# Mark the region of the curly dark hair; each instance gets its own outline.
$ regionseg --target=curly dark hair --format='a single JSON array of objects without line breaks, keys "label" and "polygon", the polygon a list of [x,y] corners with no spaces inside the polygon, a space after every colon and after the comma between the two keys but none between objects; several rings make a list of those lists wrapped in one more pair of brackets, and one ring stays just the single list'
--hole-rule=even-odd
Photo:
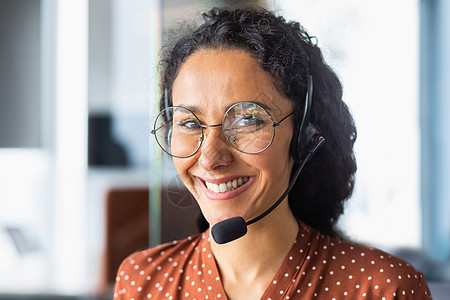
[{"label": "curly dark hair", "polygon": [[[345,200],[351,195],[354,185],[354,175],[356,171],[356,163],[353,151],[353,146],[356,139],[356,130],[353,119],[346,104],[342,100],[342,86],[336,74],[324,61],[321,51],[301,25],[297,22],[287,22],[284,18],[262,8],[254,7],[243,9],[214,8],[203,15],[203,23],[196,29],[180,38],[162,61],[163,76],[161,83],[162,92],[161,108],[165,107],[164,96],[166,92],[170,101],[171,89],[180,66],[190,55],[201,49],[238,49],[243,50],[256,59],[264,70],[273,76],[275,87],[284,95],[294,103],[294,127],[300,127],[304,106],[308,73],[313,76],[314,90],[310,118],[312,123],[326,139],[326,143],[306,166],[289,194],[289,204],[295,216],[305,223],[326,234],[338,236],[335,225],[343,210]],[[202,215],[199,230],[204,230],[209,226]],[[299,166],[295,164],[291,176]]]}]

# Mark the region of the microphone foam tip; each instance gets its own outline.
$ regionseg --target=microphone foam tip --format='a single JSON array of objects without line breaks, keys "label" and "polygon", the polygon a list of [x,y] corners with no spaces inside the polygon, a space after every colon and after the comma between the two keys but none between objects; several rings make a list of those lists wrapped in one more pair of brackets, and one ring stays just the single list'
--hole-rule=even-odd
[{"label": "microphone foam tip", "polygon": [[224,244],[230,242],[239,238],[243,236],[247,233],[247,226],[243,218],[239,216],[224,220],[215,224],[211,229],[211,233],[214,240],[217,244]]}]

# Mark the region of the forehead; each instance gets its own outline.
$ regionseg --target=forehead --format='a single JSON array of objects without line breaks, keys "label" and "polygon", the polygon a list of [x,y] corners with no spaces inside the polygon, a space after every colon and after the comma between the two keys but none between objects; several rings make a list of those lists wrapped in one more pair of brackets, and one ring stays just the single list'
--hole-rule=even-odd
[{"label": "forehead", "polygon": [[232,50],[202,49],[193,54],[182,63],[172,89],[173,106],[188,106],[195,109],[199,114],[212,113],[222,113],[234,103],[245,101],[254,101],[261,104],[276,115],[289,111],[292,107],[292,103],[283,96],[274,88],[272,76],[261,68],[258,61],[242,50]]}]

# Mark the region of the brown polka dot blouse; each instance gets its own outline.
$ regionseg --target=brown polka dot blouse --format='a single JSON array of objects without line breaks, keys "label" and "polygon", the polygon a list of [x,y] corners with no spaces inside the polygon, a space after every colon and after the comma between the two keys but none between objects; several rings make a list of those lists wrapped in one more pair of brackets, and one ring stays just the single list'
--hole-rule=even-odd
[{"label": "brown polka dot blouse", "polygon": [[[359,246],[336,240],[301,223],[296,241],[261,299],[396,299],[432,299],[428,286],[422,274],[406,262],[376,249]],[[113,299],[227,299],[215,260],[210,247],[209,231],[205,233],[132,254],[124,260],[118,271]]]}]

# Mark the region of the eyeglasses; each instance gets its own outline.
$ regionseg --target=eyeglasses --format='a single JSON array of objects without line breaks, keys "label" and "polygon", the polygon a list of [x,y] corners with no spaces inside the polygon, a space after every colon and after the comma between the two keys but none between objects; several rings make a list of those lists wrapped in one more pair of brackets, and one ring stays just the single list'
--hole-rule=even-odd
[{"label": "eyeglasses", "polygon": [[268,111],[258,104],[253,102],[241,102],[233,105],[225,112],[222,123],[213,125],[205,125],[201,123],[195,114],[188,109],[180,106],[169,107],[161,111],[158,115],[154,124],[154,129],[150,132],[154,134],[157,142],[163,151],[174,157],[181,158],[186,158],[195,154],[200,148],[205,137],[203,132],[208,128],[222,126],[222,130],[225,137],[229,144],[235,149],[243,153],[252,154],[257,154],[267,149],[271,144],[275,135],[275,127],[279,126],[281,122],[293,114],[292,112],[283,118],[278,122],[274,122]]}]

